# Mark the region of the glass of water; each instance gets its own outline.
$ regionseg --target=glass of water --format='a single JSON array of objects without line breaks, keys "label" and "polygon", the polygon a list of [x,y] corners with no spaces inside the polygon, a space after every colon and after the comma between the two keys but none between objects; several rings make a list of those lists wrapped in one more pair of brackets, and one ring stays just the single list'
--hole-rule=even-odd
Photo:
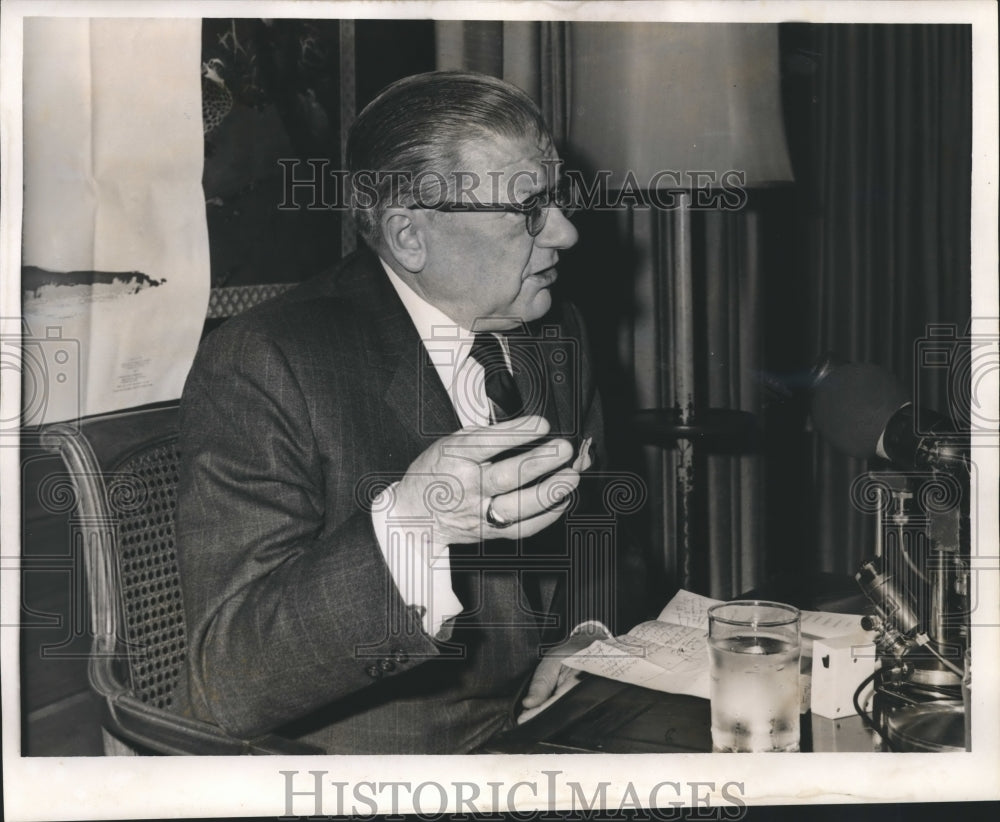
[{"label": "glass of water", "polygon": [[713,606],[708,610],[711,687],[710,691],[713,750],[717,752],[755,752],[798,751],[800,738],[799,705],[800,612],[790,605],[756,600],[738,600]]}]

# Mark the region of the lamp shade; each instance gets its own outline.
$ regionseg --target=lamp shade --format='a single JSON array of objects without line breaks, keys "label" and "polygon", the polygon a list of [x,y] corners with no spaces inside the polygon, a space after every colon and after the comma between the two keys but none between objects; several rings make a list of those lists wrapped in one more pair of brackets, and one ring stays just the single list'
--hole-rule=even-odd
[{"label": "lamp shade", "polygon": [[707,184],[693,179],[694,172],[714,173],[713,185],[728,171],[744,172],[747,187],[792,180],[781,112],[777,27],[771,24],[687,23],[572,23],[570,150],[581,165],[611,172],[608,187],[620,187],[631,170],[641,188],[689,188]]}]

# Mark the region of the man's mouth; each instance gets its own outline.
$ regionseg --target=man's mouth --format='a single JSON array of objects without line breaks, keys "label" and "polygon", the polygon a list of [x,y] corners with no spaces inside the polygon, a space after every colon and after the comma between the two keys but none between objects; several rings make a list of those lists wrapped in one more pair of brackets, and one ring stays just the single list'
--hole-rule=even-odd
[{"label": "man's mouth", "polygon": [[529,276],[541,282],[543,287],[547,287],[552,285],[557,281],[558,273],[554,266],[530,274]]}]

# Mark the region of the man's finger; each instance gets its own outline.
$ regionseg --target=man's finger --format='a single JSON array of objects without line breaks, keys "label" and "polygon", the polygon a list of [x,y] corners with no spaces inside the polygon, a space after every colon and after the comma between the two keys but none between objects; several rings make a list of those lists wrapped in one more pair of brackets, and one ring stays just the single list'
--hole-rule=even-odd
[{"label": "man's finger", "polygon": [[511,456],[493,464],[484,471],[482,491],[486,496],[496,496],[531,484],[565,464],[572,456],[572,444],[565,440],[557,439],[540,444],[529,451]]},{"label": "man's finger", "polygon": [[581,476],[579,472],[571,468],[566,468],[555,473],[533,486],[525,489],[520,493],[530,498],[530,503],[539,511],[549,510],[565,505],[572,494],[580,484]]},{"label": "man's finger", "polygon": [[[489,502],[495,517],[502,521],[515,523],[521,526],[519,536],[527,536],[536,533],[559,518],[569,503],[570,494],[579,485],[580,475],[571,469],[564,469],[534,486],[493,497]],[[504,534],[513,538],[513,534]]]},{"label": "man's finger", "polygon": [[511,448],[523,446],[548,434],[550,429],[548,421],[539,416],[525,416],[487,426],[480,426],[465,428],[448,437],[440,443],[443,454],[477,462],[485,461]]},{"label": "man's finger", "polygon": [[523,702],[525,708],[535,707],[545,701],[559,685],[559,678],[564,669],[566,659],[587,648],[596,640],[606,639],[609,635],[602,627],[587,627],[581,626],[581,632],[573,635],[560,645],[552,649],[540,662],[533,677]]},{"label": "man's finger", "polygon": [[546,657],[538,665],[530,683],[526,694],[522,702],[524,708],[535,708],[549,698],[554,691],[558,681],[559,671],[562,664],[562,659]]},{"label": "man's finger", "polygon": [[492,533],[488,534],[489,538],[523,539],[531,536],[543,530],[558,520],[564,512],[564,508],[555,508],[522,520],[508,520],[503,514],[496,511],[496,506],[494,506],[494,517],[504,522],[511,521],[511,525],[492,529]]}]

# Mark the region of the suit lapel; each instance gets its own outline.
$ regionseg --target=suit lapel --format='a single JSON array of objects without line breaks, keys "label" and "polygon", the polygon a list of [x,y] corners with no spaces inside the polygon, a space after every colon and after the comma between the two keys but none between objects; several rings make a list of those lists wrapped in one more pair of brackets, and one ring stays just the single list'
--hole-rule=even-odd
[{"label": "suit lapel", "polygon": [[401,353],[384,396],[386,404],[393,410],[405,430],[425,448],[441,437],[457,431],[460,424],[450,399],[415,330],[410,323],[413,338]]},{"label": "suit lapel", "polygon": [[337,289],[372,317],[365,342],[365,355],[372,378],[384,384],[384,401],[398,419],[399,430],[405,433],[421,451],[433,441],[458,429],[460,424],[447,394],[410,318],[375,254],[366,249],[358,253],[355,264],[344,270]]}]

